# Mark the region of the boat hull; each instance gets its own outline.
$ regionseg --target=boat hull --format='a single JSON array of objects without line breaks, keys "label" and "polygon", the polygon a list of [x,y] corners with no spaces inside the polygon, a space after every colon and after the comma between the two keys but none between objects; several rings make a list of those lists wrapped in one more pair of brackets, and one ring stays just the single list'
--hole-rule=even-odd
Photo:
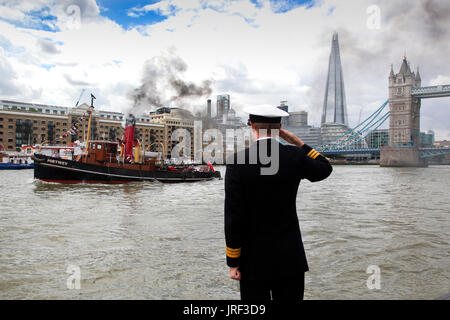
[{"label": "boat hull", "polygon": [[89,164],[68,160],[58,159],[42,155],[35,154],[33,158],[34,162],[34,178],[49,182],[69,183],[125,183],[143,181],[157,181],[170,183],[183,182],[191,182],[207,180],[211,180],[215,178],[220,178],[220,172],[207,172],[189,171],[185,172],[177,171],[155,170],[133,170],[125,168],[117,168],[100,165]]}]

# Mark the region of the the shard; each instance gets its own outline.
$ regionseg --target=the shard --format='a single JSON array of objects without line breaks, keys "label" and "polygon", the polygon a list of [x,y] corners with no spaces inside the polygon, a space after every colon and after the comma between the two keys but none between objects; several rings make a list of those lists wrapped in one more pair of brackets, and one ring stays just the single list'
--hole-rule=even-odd
[{"label": "the shard", "polygon": [[343,74],[340,56],[338,34],[333,32],[331,52],[329,60],[329,65],[326,86],[323,109],[321,124],[327,123],[342,124],[348,126],[347,110],[345,92]]}]

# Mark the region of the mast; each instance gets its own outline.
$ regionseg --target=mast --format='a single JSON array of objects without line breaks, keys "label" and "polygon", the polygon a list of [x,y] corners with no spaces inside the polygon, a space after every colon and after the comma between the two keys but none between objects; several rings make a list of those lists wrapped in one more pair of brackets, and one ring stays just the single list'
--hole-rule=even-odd
[{"label": "mast", "polygon": [[91,131],[91,124],[93,112],[94,107],[93,102],[94,98],[95,100],[96,98],[91,92],[91,105],[89,111],[89,117],[88,128],[88,132],[86,142],[86,159],[87,161],[88,149],[89,151],[88,145],[90,137]]}]

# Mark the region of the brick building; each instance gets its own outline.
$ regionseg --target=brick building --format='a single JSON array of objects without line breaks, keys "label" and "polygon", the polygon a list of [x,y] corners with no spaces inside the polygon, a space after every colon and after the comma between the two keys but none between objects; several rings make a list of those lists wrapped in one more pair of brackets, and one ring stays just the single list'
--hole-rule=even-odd
[{"label": "brick building", "polygon": [[[0,143],[6,151],[16,151],[23,145],[34,145],[46,143],[64,145],[77,140],[85,142],[88,129],[88,120],[82,121],[79,126],[77,134],[60,139],[72,126],[75,122],[79,120],[90,107],[85,103],[76,108],[28,103],[4,100],[0,100]],[[191,134],[192,142],[194,133],[193,128],[193,118],[189,111],[175,108],[162,108],[163,110],[146,115],[136,116],[136,136],[146,149],[150,146],[156,146],[156,151],[162,151],[157,146],[164,146],[165,156],[169,154],[176,143],[171,141],[172,132],[179,128],[186,128]],[[124,131],[124,115],[121,113],[97,110],[95,108],[91,125],[91,140],[109,140],[114,141],[123,137]]]}]

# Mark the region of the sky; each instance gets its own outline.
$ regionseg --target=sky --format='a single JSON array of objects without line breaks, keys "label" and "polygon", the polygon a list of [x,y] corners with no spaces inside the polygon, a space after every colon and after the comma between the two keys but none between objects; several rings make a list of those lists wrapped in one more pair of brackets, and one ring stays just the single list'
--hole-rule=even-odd
[{"label": "sky", "polygon": [[[246,117],[242,110],[246,106],[266,104],[279,105],[280,100],[287,100],[290,111],[308,110],[310,124],[319,126],[323,102],[332,34],[338,31],[350,126],[354,126],[373,112],[388,98],[388,79],[391,63],[397,73],[405,54],[413,69],[419,67],[423,85],[450,84],[450,66],[447,62],[450,55],[450,2],[446,0],[296,0],[163,0],[159,1],[79,0],[0,0],[0,99],[74,107],[82,89],[86,90],[80,102],[88,102],[90,91],[97,97],[96,107],[103,110],[125,112],[134,106],[133,92],[150,78],[161,76],[163,65],[155,72],[154,64],[169,58],[182,64],[177,70],[176,78],[194,86],[210,83],[209,95],[189,96],[185,99],[173,99],[174,88],[162,85],[155,87],[166,100],[161,101],[171,107],[184,107],[195,113],[206,111],[206,98],[212,98],[214,111],[217,94],[230,94],[231,106],[240,117]],[[434,130],[437,140],[450,139],[450,98],[422,100],[421,131]],[[156,106],[144,105],[142,111],[154,110]]]}]

